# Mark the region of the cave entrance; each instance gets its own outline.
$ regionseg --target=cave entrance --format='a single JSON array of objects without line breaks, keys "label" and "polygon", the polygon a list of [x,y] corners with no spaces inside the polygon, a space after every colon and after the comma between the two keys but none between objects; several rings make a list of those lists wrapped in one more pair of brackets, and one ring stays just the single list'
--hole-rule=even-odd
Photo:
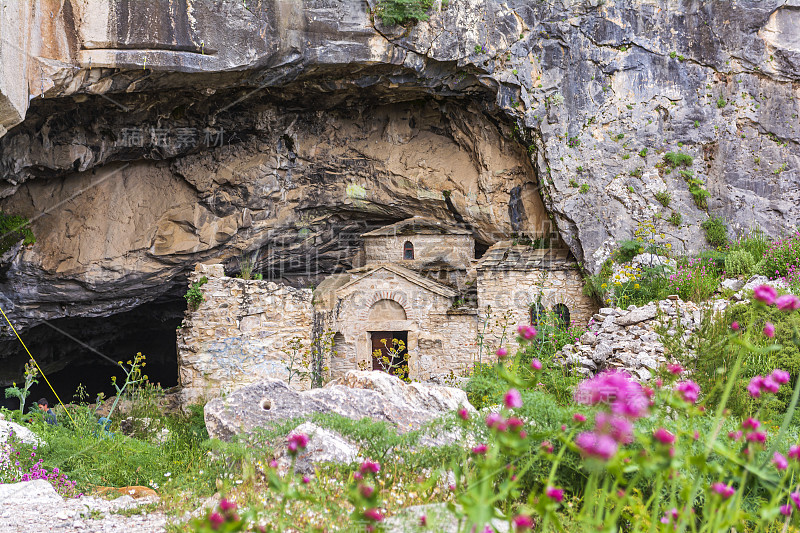
[{"label": "cave entrance", "polygon": [[[55,320],[20,333],[21,337],[45,373],[50,383],[64,403],[79,402],[76,392],[80,384],[85,390],[85,401],[93,403],[101,391],[108,398],[117,394],[111,382],[114,375],[120,384],[125,381],[125,374],[115,362],[132,360],[137,351],[146,355],[146,365],[143,370],[151,383],[159,383],[165,390],[178,384],[176,329],[182,321],[185,304],[182,299],[151,302],[127,312],[105,317],[72,318]],[[4,360],[0,376],[0,388],[9,387],[13,381],[19,384],[24,381],[23,373],[28,357],[16,338],[2,342],[0,356]],[[25,405],[29,406],[41,397],[47,398],[51,406],[57,404],[57,400],[45,381],[40,375],[39,382],[32,387]],[[18,409],[18,399],[0,396],[0,404],[10,409]]]}]

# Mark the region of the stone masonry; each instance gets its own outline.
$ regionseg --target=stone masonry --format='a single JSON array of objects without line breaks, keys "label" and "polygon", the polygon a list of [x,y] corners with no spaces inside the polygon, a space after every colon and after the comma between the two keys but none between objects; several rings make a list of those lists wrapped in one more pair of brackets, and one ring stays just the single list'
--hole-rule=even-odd
[{"label": "stone masonry", "polygon": [[[209,281],[201,287],[205,300],[196,311],[189,310],[177,336],[179,379],[182,388],[181,399],[184,405],[220,395],[266,378],[286,379],[288,354],[294,339],[298,339],[303,351],[308,350],[311,342],[313,311],[311,290],[294,288],[270,282],[225,277],[222,265],[208,265],[198,264],[190,279],[190,284],[199,281],[204,275]],[[302,389],[309,388],[309,381],[295,378],[290,385]]]}]

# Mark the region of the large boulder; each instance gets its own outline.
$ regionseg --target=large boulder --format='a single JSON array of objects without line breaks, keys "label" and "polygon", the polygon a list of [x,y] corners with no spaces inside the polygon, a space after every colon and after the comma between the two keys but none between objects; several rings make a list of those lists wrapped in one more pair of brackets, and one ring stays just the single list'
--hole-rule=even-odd
[{"label": "large boulder", "polygon": [[8,484],[0,484],[0,511],[19,507],[34,508],[39,508],[43,509],[62,504],[64,500],[47,480],[34,480],[30,481]]},{"label": "large boulder", "polygon": [[285,420],[304,417],[317,413],[335,413],[354,420],[368,418],[393,424],[402,432],[419,429],[428,422],[462,406],[470,411],[474,411],[463,390],[448,387],[417,383],[408,384],[396,377],[382,372],[350,371],[343,378],[323,388],[300,392],[294,390],[280,380],[265,380],[242,388],[224,398],[216,398],[205,405],[205,420],[209,435],[213,438],[228,440],[236,434],[250,432],[254,429]]},{"label": "large boulder", "polygon": [[26,444],[40,444],[40,440],[31,430],[13,422],[2,420],[0,420],[0,444],[5,443],[12,434],[20,441]]}]

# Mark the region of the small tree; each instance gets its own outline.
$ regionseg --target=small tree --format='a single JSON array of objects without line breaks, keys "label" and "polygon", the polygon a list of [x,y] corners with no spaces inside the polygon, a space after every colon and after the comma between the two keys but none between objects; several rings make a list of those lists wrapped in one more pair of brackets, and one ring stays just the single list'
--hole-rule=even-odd
[{"label": "small tree", "polygon": [[373,352],[373,356],[378,362],[382,369],[389,374],[397,376],[405,381],[410,382],[406,369],[409,356],[404,341],[393,338],[390,346],[386,339],[380,339],[386,350],[385,354],[382,350],[377,349]]}]

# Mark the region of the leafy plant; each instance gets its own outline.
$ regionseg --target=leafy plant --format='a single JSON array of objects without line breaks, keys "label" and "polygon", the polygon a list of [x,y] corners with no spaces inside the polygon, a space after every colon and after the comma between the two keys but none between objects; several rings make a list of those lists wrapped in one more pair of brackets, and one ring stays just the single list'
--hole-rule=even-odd
[{"label": "leafy plant", "polygon": [[754,264],[753,256],[745,250],[736,250],[727,254],[725,261],[725,270],[727,274],[735,276],[746,275],[752,271]]},{"label": "leafy plant", "polygon": [[584,183],[580,185],[579,192],[583,194],[590,192],[589,191],[589,185],[586,183]]},{"label": "leafy plant", "polygon": [[675,168],[679,166],[687,167],[691,166],[693,162],[693,158],[687,154],[679,152],[666,152],[664,155],[664,160],[671,168]]},{"label": "leafy plant", "polygon": [[16,397],[20,402],[19,414],[21,420],[24,410],[26,399],[29,395],[29,390],[33,385],[38,383],[37,378],[39,374],[38,369],[32,359],[26,363],[24,369],[24,384],[22,388],[17,387],[16,383],[12,383],[12,387],[5,388],[5,398]]},{"label": "leafy plant", "polygon": [[633,170],[630,172],[630,176],[640,178],[643,174],[643,168],[641,167],[637,167],[637,168]]},{"label": "leafy plant", "polygon": [[569,184],[569,186],[573,188],[577,188],[579,187],[579,183],[573,178],[571,178]]},{"label": "leafy plant", "polygon": [[672,199],[671,193],[667,190],[662,190],[664,191],[659,191],[655,193],[655,197],[657,201],[663,205],[664,207],[668,207]]},{"label": "leafy plant", "polygon": [[725,245],[728,243],[727,232],[727,225],[719,218],[715,218],[709,219],[700,224],[705,233],[707,241],[712,245],[716,247],[720,247]]},{"label": "leafy plant", "polygon": [[146,363],[145,361],[146,357],[139,351],[133,359],[127,361],[127,367],[121,360],[117,363],[122,369],[126,376],[125,381],[121,387],[118,385],[116,376],[111,376],[112,384],[116,391],[116,396],[107,416],[105,418],[108,420],[113,420],[112,416],[119,403],[126,391],[131,392],[128,388],[132,389],[148,381],[148,376],[141,373]]},{"label": "leafy plant", "polygon": [[378,0],[376,12],[384,24],[389,25],[413,23],[421,21],[426,21],[429,17],[428,12],[433,5],[433,0]]},{"label": "leafy plant", "polygon": [[638,155],[643,158],[646,158],[648,152],[648,148],[644,148],[638,152]]},{"label": "leafy plant", "polygon": [[667,220],[672,224],[675,226],[680,226],[682,222],[682,216],[680,212],[674,211]]},{"label": "leafy plant", "polygon": [[21,240],[24,246],[33,244],[37,241],[30,227],[28,218],[18,215],[10,215],[0,211],[0,256],[8,251]]},{"label": "leafy plant", "polygon": [[728,103],[722,95],[720,95],[716,102],[717,107],[721,109],[722,108],[724,108],[727,104]]},{"label": "leafy plant", "polygon": [[760,273],[771,278],[783,277],[787,276],[790,270],[800,268],[800,230],[793,234],[774,241],[769,248],[764,253],[762,261],[760,261]]},{"label": "leafy plant", "polygon": [[197,282],[192,283],[184,296],[191,311],[196,311],[205,299],[202,292],[201,287],[208,282],[208,278],[204,276]]}]

